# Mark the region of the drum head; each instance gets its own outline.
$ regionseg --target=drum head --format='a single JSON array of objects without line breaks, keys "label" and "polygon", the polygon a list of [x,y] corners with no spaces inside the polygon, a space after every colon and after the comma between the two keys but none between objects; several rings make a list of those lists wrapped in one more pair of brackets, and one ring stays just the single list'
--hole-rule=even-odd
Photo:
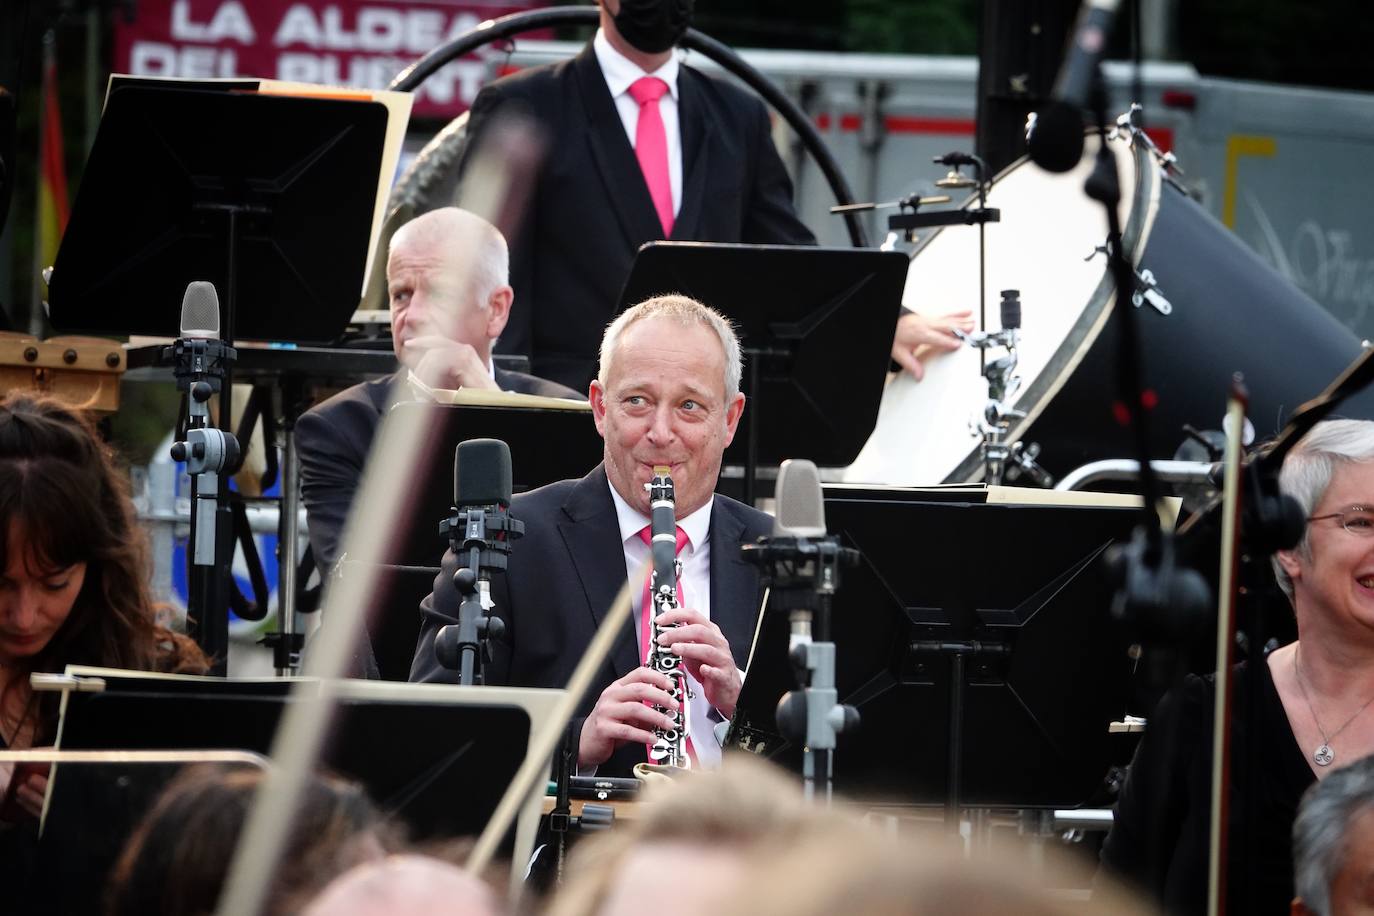
[{"label": "drum head", "polygon": [[[1030,422],[1080,360],[1110,313],[1111,292],[1104,255],[1097,251],[1108,235],[1103,207],[1084,196],[1083,185],[1092,168],[1098,144],[1096,136],[1088,136],[1080,166],[1065,174],[1050,174],[1022,159],[997,178],[987,196],[988,207],[1001,209],[1000,222],[986,224],[986,328],[1000,330],[1000,290],[1019,289],[1023,312],[1018,371],[1023,383],[1014,400]],[[979,351],[967,347],[926,360],[924,380],[918,383],[906,372],[894,376],[886,390],[874,435],[844,477],[848,481],[927,486],[944,481],[976,479],[982,472],[978,459],[980,438],[971,426],[981,415],[988,398]],[[975,227],[940,229],[913,254],[903,301],[906,306],[932,315],[967,306],[979,315],[979,233]],[[1128,253],[1144,234],[1161,184],[1148,164],[1134,156],[1126,141],[1111,141],[1121,181],[1121,216]]]}]

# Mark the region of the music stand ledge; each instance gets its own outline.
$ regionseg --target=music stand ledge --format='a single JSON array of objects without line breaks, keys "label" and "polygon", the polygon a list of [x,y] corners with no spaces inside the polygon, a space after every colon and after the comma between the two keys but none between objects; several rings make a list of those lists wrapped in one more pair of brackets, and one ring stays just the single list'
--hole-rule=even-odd
[{"label": "music stand ledge", "polygon": [[[479,833],[525,756],[530,738],[556,707],[563,691],[513,688],[416,685],[344,680],[313,682],[338,702],[337,724],[320,762],[331,770],[362,782],[384,814],[403,818],[417,839]],[[59,749],[238,749],[267,754],[290,689],[302,679],[284,678],[244,681],[208,677],[150,676],[137,672],[68,666],[67,673],[77,682],[100,681],[98,692],[71,685],[60,726]],[[542,785],[523,802],[516,826],[512,859],[512,888],[516,886],[533,846],[544,794]],[[126,781],[104,803],[125,816],[127,830],[136,823],[139,787]],[[98,787],[73,782],[60,763],[52,778],[50,807],[56,808],[62,790],[92,800],[99,794]],[[67,842],[76,839],[83,819],[79,811],[52,824],[60,833],[49,840]],[[98,858],[87,855],[91,867],[100,866]]]}]

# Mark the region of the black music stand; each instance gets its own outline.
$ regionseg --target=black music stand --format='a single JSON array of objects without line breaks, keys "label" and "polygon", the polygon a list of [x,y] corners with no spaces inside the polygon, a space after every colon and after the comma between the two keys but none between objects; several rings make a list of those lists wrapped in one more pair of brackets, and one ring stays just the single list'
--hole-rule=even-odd
[{"label": "black music stand", "polygon": [[[291,343],[325,342],[340,335],[357,306],[371,237],[388,119],[386,106],[373,102],[120,83],[110,93],[49,285],[50,319],[58,330],[94,334],[171,336],[179,332],[181,299],[191,280],[210,280],[220,294],[220,337],[231,346],[238,337]],[[228,645],[229,568],[233,557],[227,474],[219,475],[214,564],[191,566],[194,633],[222,674]],[[228,430],[232,416],[232,360],[226,361],[219,401],[221,427]]]},{"label": "black music stand", "polygon": [[57,257],[49,290],[51,323],[62,332],[170,337],[178,333],[182,295],[191,280],[211,280],[221,296],[221,334],[228,343],[240,338],[296,343],[324,343],[339,337],[358,305],[371,235],[388,117],[386,107],[376,102],[122,84],[110,94]]},{"label": "black music stand", "polygon": [[[352,682],[330,687],[340,696],[332,737],[320,760],[323,769],[361,782],[384,815],[398,820],[412,839],[421,840],[479,834],[523,760],[537,712],[510,700],[510,692],[492,688],[474,697],[470,689]],[[239,682],[214,679],[159,680],[128,672],[126,677],[101,675],[107,687],[102,692],[70,694],[63,719],[60,750],[240,749],[267,754],[294,680]],[[104,875],[135,825],[176,769],[163,767],[59,764],[55,769],[39,864],[51,876],[62,875],[63,912],[98,912]],[[91,831],[92,819],[98,819],[100,830]]]},{"label": "black music stand", "polygon": [[745,466],[744,502],[752,504],[758,464],[776,464],[789,457],[808,457],[820,466],[846,466],[854,461],[875,427],[909,260],[903,253],[861,249],[670,242],[651,242],[639,250],[620,298],[620,311],[653,295],[683,293],[719,310],[736,322],[746,362],[742,390],[750,398],[742,433],[726,451],[726,461]]},{"label": "black music stand", "polygon": [[[518,493],[560,480],[582,477],[602,460],[602,442],[589,411],[578,409],[483,407],[411,402],[395,406],[387,417],[388,428],[416,424],[440,441],[430,465],[414,470],[418,495],[415,512],[397,538],[395,552],[389,550],[376,608],[369,616],[368,631],[377,674],[384,680],[407,681],[419,634],[419,603],[431,590],[449,539],[439,533],[439,522],[448,518],[454,499],[454,457],[457,443],[471,438],[494,438],[507,442],[511,451],[514,492]],[[347,562],[340,566],[345,581],[351,571]],[[512,550],[521,549],[518,540]]]},{"label": "black music stand", "polygon": [[[1139,509],[831,499],[824,502],[829,531],[864,555],[859,567],[846,572],[831,614],[839,701],[859,708],[860,727],[841,736],[836,754],[835,789],[854,795],[945,807],[954,816],[960,806],[1070,808],[1098,801],[1117,751],[1109,734],[1109,723],[1124,716],[1130,691],[1127,640],[1111,623],[1108,612],[1112,594],[1097,561],[1110,543],[1129,539]],[[788,623],[786,608],[769,609],[758,634],[727,745],[767,756],[800,773],[801,749],[785,742],[773,722],[777,701],[795,682],[787,661]]]}]

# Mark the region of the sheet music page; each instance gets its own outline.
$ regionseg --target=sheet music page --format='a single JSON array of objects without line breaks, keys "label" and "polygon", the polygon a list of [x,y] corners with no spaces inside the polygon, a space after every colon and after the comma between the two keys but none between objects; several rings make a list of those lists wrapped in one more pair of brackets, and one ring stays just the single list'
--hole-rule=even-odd
[{"label": "sheet music page", "polygon": [[[987,500],[988,504],[1102,507],[1140,507],[1141,497],[1135,494],[1109,493],[1085,491],[1065,491],[1003,486],[989,486]],[[1171,529],[1176,523],[1181,510],[1181,497],[1166,497],[1161,500],[1160,514],[1162,523]]]},{"label": "sheet music page", "polygon": [[433,388],[411,373],[409,377],[409,384],[422,399],[448,405],[561,410],[591,413],[590,402],[496,390],[464,388],[455,390]]}]

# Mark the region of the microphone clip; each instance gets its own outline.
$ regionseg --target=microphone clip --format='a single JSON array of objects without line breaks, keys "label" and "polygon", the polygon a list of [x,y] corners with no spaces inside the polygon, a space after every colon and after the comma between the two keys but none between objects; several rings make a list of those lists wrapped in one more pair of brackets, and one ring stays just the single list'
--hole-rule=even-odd
[{"label": "microphone clip", "polygon": [[783,536],[761,537],[755,544],[746,544],[741,547],[741,557],[760,568],[760,582],[777,593],[795,594],[800,601],[807,596],[833,596],[839,585],[841,566],[854,567],[859,559],[859,551],[841,546],[837,539],[830,536],[816,538]]},{"label": "microphone clip", "polygon": [[1170,645],[1186,644],[1203,621],[1211,602],[1207,584],[1200,573],[1178,562],[1174,535],[1163,531],[1149,532],[1144,524],[1135,528],[1129,543],[1113,546],[1106,555],[1107,572],[1116,587],[1110,611],[1113,618],[1126,627],[1137,642]]},{"label": "microphone clip", "polygon": [[506,571],[513,541],[523,536],[525,529],[524,522],[509,515],[507,508],[498,503],[488,505],[454,508],[449,517],[439,522],[439,535],[447,538],[454,553],[460,556],[478,551],[475,566],[484,579],[493,570]]},{"label": "microphone clip", "polygon": [[[502,640],[506,634],[504,620],[486,613],[493,606],[488,592],[491,572],[506,570],[512,542],[525,534],[524,522],[510,516],[503,502],[454,508],[451,515],[439,524],[440,534],[448,537],[455,563],[464,564],[450,574],[448,565],[440,572],[440,579],[448,577],[458,593],[457,623],[440,628],[435,640],[435,657],[443,667],[459,671],[459,684],[480,684],[484,682],[483,663],[490,655],[489,640]],[[436,585],[436,601],[442,593]]]},{"label": "microphone clip", "polygon": [[236,360],[237,350],[218,339],[192,337],[176,339],[173,344],[163,349],[164,361],[172,362],[178,391],[189,391],[194,384],[201,381],[210,386],[211,393],[219,393],[230,365]]}]

